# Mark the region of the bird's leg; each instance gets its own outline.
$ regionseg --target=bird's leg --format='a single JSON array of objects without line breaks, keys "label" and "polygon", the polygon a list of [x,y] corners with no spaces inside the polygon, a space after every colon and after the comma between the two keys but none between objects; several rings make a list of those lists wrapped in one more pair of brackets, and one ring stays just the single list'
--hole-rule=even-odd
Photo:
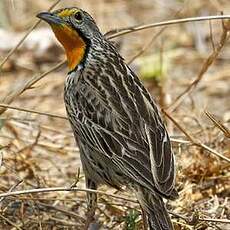
[{"label": "bird's leg", "polygon": [[[87,192],[87,207],[86,220],[85,229],[88,230],[90,226],[90,224],[94,222],[95,221],[94,216],[95,216],[95,212],[97,204],[97,193]],[[97,184],[92,180],[88,178],[86,178],[86,186],[89,190],[90,189],[96,190],[97,188]]]},{"label": "bird's leg", "polygon": [[147,230],[148,229],[147,218],[146,213],[145,213],[143,208],[142,207],[141,205],[140,208],[141,206],[142,217],[144,230]]},{"label": "bird's leg", "polygon": [[136,195],[137,199],[138,199],[141,210],[143,224],[143,228],[144,230],[148,230],[148,222],[146,213],[144,207],[143,208],[144,204],[142,198],[142,193],[140,187],[136,187],[138,188],[134,188],[134,192]]}]

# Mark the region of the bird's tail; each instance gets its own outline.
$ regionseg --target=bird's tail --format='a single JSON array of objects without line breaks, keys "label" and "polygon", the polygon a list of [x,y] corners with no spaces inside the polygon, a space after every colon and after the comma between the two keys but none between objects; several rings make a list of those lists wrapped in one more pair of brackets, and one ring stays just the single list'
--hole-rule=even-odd
[{"label": "bird's tail", "polygon": [[147,220],[148,226],[150,230],[172,230],[174,229],[169,215],[165,207],[165,205],[161,196],[155,193],[149,192],[150,191],[142,188],[139,188],[137,194],[138,199],[142,207],[142,209]]}]

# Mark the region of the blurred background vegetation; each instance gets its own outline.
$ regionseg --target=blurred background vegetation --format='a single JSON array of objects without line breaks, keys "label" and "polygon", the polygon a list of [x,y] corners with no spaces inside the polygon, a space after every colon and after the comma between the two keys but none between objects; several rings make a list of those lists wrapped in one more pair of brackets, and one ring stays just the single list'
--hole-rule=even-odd
[{"label": "blurred background vegetation", "polygon": [[[177,160],[177,185],[180,195],[180,199],[168,203],[167,207],[173,212],[181,215],[186,218],[193,217],[192,221],[172,215],[176,229],[230,229],[230,224],[210,221],[203,221],[211,218],[225,220],[230,218],[230,182],[229,161],[215,156],[213,151],[230,158],[229,128],[230,114],[230,41],[226,40],[214,63],[209,67],[205,61],[213,52],[213,45],[217,50],[223,31],[222,22],[217,20],[181,24],[165,27],[143,30],[113,39],[121,54],[139,76],[161,107],[182,126],[192,139],[185,135],[176,124],[165,116],[165,120],[172,140],[173,147]],[[42,22],[31,32],[22,44],[0,68],[0,104],[10,104],[17,109],[0,110],[0,193],[15,190],[21,190],[47,187],[69,187],[77,180],[77,186],[84,189],[84,176],[81,171],[78,179],[78,171],[81,167],[78,148],[76,147],[68,121],[60,118],[20,111],[20,109],[28,109],[66,117],[63,99],[63,84],[68,70],[64,65],[47,75],[31,87],[22,90],[27,82],[45,72],[65,59],[65,54],[47,25]],[[220,15],[221,10],[226,14],[230,14],[230,4],[229,0],[113,0],[62,0],[55,8],[77,6],[89,12],[96,20],[103,33],[113,29],[179,18],[214,15]],[[0,198],[0,229],[83,229],[85,219],[86,201],[85,192],[53,192]],[[0,0],[0,63],[15,46],[37,20],[35,16],[38,12],[46,10],[56,1],[53,0]],[[99,199],[97,214],[102,229],[142,229],[140,210],[138,204],[101,195]],[[183,96],[179,103],[174,103],[176,99],[199,75],[205,66],[209,68],[200,75],[201,79],[193,90]],[[131,192],[125,190],[121,192],[103,186],[100,190],[132,198]],[[197,141],[210,148],[211,151],[195,143]],[[206,115],[204,111],[209,111],[213,120]]]}]

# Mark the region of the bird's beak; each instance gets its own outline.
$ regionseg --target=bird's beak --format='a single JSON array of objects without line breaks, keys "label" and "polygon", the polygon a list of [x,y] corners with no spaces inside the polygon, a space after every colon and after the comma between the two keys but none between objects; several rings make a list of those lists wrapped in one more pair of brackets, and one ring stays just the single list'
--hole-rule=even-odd
[{"label": "bird's beak", "polygon": [[63,19],[56,15],[52,13],[48,12],[42,12],[38,14],[37,13],[37,17],[45,21],[51,25],[62,25],[64,23]]}]

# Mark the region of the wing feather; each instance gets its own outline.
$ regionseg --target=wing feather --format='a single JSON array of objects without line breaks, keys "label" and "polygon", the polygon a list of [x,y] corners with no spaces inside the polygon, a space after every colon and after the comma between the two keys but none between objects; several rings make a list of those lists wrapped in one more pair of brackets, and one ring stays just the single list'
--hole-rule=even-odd
[{"label": "wing feather", "polygon": [[[85,88],[81,93],[82,100],[78,100],[78,104],[76,110],[80,108],[83,115],[78,118],[78,131],[77,135],[96,151],[110,158],[113,163],[122,170],[125,175],[135,182],[151,190],[152,189],[168,197],[173,196],[175,180],[175,172],[174,157],[172,152],[169,138],[167,132],[159,114],[157,107],[149,94],[137,77],[125,64],[120,62],[115,66],[111,63],[105,63],[104,69],[108,68],[110,76],[106,76],[101,72],[97,77],[97,81],[87,74],[87,71],[83,72],[78,84],[83,84]],[[84,100],[84,105],[79,103]]]}]

